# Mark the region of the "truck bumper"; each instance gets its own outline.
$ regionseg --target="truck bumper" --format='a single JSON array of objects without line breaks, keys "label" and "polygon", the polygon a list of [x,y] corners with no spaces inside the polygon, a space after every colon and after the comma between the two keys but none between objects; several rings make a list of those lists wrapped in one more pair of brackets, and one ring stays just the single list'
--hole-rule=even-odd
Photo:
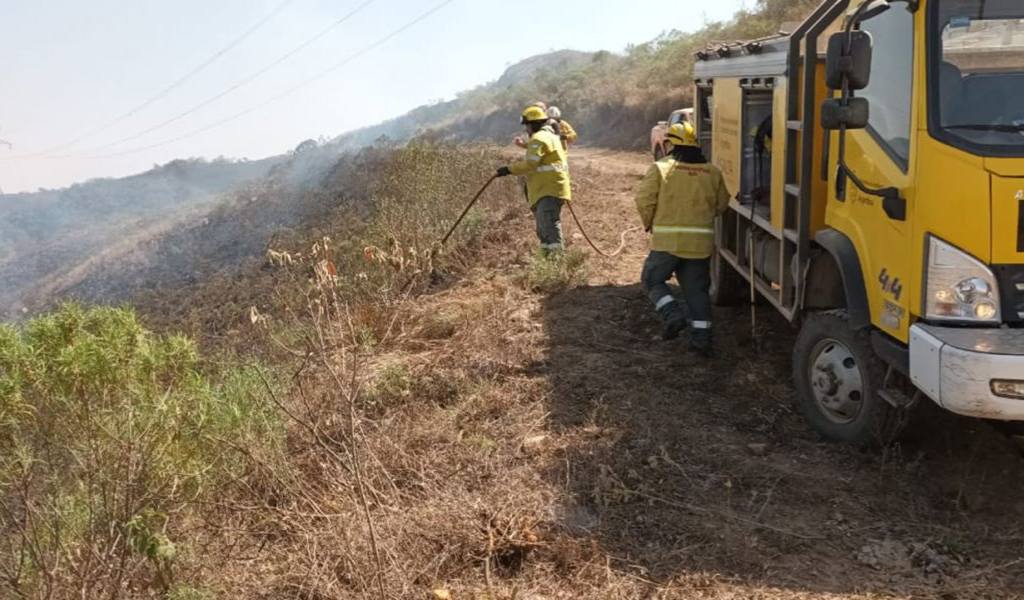
[{"label": "truck bumper", "polygon": [[947,328],[915,324],[911,329],[910,354],[910,372],[913,383],[934,401],[949,411],[966,416],[1007,421],[1024,421],[1024,400],[998,396],[993,391],[993,381],[1024,381],[1024,330]]}]

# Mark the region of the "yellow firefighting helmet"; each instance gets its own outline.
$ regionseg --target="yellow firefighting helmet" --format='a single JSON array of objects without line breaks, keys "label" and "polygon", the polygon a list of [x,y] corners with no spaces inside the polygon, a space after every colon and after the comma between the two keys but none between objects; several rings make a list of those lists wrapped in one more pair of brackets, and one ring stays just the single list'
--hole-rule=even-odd
[{"label": "yellow firefighting helmet", "polygon": [[686,122],[682,122],[671,126],[667,134],[667,140],[675,146],[698,146],[696,131],[690,123]]},{"label": "yellow firefighting helmet", "polygon": [[533,105],[533,106],[528,107],[523,111],[522,116],[521,123],[524,124],[528,123],[548,120],[548,116],[545,110],[537,106]]}]

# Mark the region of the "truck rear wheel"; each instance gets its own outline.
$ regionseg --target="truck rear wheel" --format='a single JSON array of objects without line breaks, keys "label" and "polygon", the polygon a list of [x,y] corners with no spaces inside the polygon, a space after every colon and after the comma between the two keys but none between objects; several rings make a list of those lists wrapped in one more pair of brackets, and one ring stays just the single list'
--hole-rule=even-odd
[{"label": "truck rear wheel", "polygon": [[866,445],[886,445],[897,436],[900,421],[898,411],[878,394],[884,380],[885,366],[872,350],[868,331],[854,331],[849,325],[846,310],[836,310],[811,315],[804,322],[794,348],[794,379],[801,411],[812,427],[827,439]]}]

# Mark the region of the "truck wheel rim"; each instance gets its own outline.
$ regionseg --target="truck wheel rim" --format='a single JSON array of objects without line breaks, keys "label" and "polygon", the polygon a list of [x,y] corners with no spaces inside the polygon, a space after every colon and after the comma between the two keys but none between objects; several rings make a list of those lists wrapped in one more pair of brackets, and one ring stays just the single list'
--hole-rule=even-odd
[{"label": "truck wheel rim", "polygon": [[849,424],[857,420],[863,408],[864,392],[863,377],[855,357],[848,347],[841,342],[833,339],[825,339],[817,343],[812,351],[809,377],[811,390],[821,413],[832,422],[844,425]]}]

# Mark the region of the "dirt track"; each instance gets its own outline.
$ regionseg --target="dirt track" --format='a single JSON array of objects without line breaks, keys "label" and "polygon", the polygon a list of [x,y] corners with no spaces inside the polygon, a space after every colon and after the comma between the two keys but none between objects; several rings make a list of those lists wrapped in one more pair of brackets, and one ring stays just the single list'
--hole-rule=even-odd
[{"label": "dirt track", "polygon": [[[749,348],[747,308],[715,312],[718,357],[708,363],[687,352],[683,343],[657,341],[659,326],[637,282],[646,247],[642,235],[634,235],[622,256],[612,259],[591,256],[589,285],[547,296],[527,292],[516,280],[533,245],[531,223],[525,211],[509,216],[508,227],[485,247],[484,263],[450,288],[422,300],[422,314],[447,314],[462,324],[449,342],[446,360],[430,357],[433,366],[457,365],[492,384],[472,416],[459,419],[458,436],[484,436],[500,449],[489,460],[501,478],[483,486],[498,490],[528,488],[540,521],[528,527],[540,540],[497,561],[507,569],[492,586],[518,597],[565,598],[1024,598],[1024,462],[1011,442],[985,424],[930,411],[916,439],[883,454],[822,442],[797,415],[789,373],[794,331],[766,307],[759,309],[770,330],[768,346],[757,354]],[[621,231],[637,223],[631,195],[648,162],[647,156],[583,149],[572,156],[579,214],[598,242],[613,248]],[[481,589],[469,573],[464,583],[450,582],[453,591]],[[481,481],[450,479],[452,489],[477,489]],[[566,223],[567,236],[577,248],[585,245],[573,224]],[[491,501],[491,514],[510,510]]]}]

